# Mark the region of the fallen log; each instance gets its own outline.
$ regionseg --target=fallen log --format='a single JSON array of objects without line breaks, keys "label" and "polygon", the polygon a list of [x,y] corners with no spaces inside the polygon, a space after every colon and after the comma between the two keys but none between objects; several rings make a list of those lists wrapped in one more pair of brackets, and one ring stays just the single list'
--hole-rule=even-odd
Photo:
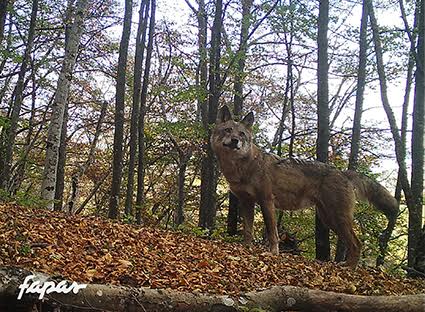
[{"label": "fallen log", "polygon": [[[52,307],[59,307],[61,311],[169,311],[250,311],[254,309],[258,311],[350,311],[421,312],[425,311],[425,294],[398,296],[367,296],[353,295],[289,286],[276,286],[266,290],[249,292],[238,296],[233,296],[182,292],[169,289],[152,289],[144,287],[140,288],[97,284],[88,284],[86,288],[75,294],[52,293],[44,295],[43,304]],[[58,283],[62,280],[53,278],[42,273],[29,271],[21,268],[11,267],[0,268],[0,311],[27,311],[35,304],[41,304],[37,294],[24,294],[21,301],[16,299],[20,291],[19,287],[28,275],[35,275],[34,279],[41,282],[52,281]]]}]

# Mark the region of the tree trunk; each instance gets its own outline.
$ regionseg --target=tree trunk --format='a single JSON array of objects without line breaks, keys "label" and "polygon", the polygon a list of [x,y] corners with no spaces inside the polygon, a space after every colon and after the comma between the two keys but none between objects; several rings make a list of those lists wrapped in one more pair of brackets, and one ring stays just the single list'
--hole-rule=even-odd
[{"label": "tree trunk", "polygon": [[151,8],[149,26],[149,32],[147,50],[141,93],[140,98],[140,108],[138,132],[138,170],[137,183],[136,206],[136,220],[137,224],[141,224],[142,220],[141,219],[144,202],[144,181],[145,159],[145,137],[144,133],[145,125],[145,118],[147,107],[147,97],[150,73],[151,61],[153,49],[153,39],[155,31],[156,0],[151,0]]},{"label": "tree trunk", "polygon": [[421,246],[425,244],[425,242],[420,240],[425,240],[425,234],[423,230],[421,232],[422,224],[423,196],[424,188],[424,142],[425,102],[425,18],[425,0],[420,0],[416,3],[420,6],[419,13],[418,36],[415,83],[415,88],[413,112],[412,139],[412,164],[411,179],[412,193],[414,205],[409,211],[409,237],[412,241],[411,244],[417,244],[411,247],[413,255],[413,266],[421,272],[425,272],[424,250]]},{"label": "tree trunk", "polygon": [[0,167],[1,171],[0,176],[0,187],[5,190],[9,189],[10,178],[13,159],[13,150],[15,146],[15,142],[23,98],[23,94],[25,86],[25,78],[30,60],[34,43],[35,31],[38,9],[38,0],[33,0],[29,29],[25,50],[19,72],[17,83],[13,92],[11,105],[12,107],[12,111],[10,116],[10,125],[5,130],[3,146],[1,146],[0,157],[1,162]]},{"label": "tree trunk", "polygon": [[207,97],[208,91],[207,87],[208,81],[208,73],[207,46],[207,15],[205,9],[205,4],[204,0],[199,0],[197,15],[198,27],[198,44],[199,62],[197,70],[197,80],[198,94],[197,99],[198,111],[204,128],[207,128],[208,123],[207,119],[208,109]]},{"label": "tree trunk", "polygon": [[360,143],[361,125],[361,119],[363,111],[363,103],[364,91],[366,83],[366,72],[367,50],[368,46],[367,39],[367,28],[368,20],[367,5],[363,2],[362,13],[360,30],[359,51],[359,64],[357,74],[357,87],[356,94],[355,109],[351,142],[350,149],[350,156],[349,160],[348,169],[352,170],[356,170],[358,165],[358,160]]},{"label": "tree trunk", "polygon": [[[76,294],[50,293],[45,295],[43,301],[43,310],[49,310],[53,306],[65,309],[69,308],[73,311],[101,310],[114,311],[190,311],[197,312],[212,311],[216,312],[251,311],[344,311],[361,312],[365,311],[388,312],[422,312],[425,304],[425,294],[398,296],[369,296],[353,295],[289,286],[277,286],[261,291],[252,291],[236,296],[206,294],[183,292],[170,289],[153,289],[144,287],[140,288],[97,284],[88,284],[86,288],[79,290]],[[24,269],[10,267],[0,269],[0,308],[6,310],[26,307],[29,312],[35,304],[42,304],[36,295],[24,294],[21,301],[16,299],[20,289],[18,287],[28,275],[35,275],[33,280],[42,281],[51,280],[49,276],[36,272],[30,272]]]},{"label": "tree trunk", "polygon": [[121,187],[123,152],[123,142],[124,124],[125,118],[124,114],[125,106],[126,78],[126,70],[128,53],[128,49],[131,30],[132,12],[132,0],[125,0],[125,7],[122,36],[120,43],[116,85],[115,111],[114,120],[115,127],[114,132],[113,159],[112,178],[109,205],[108,217],[114,219],[118,218],[119,208],[119,200]]},{"label": "tree trunk", "polygon": [[[406,15],[403,2],[405,0],[399,0],[399,4],[402,18],[405,26],[405,30],[408,35],[410,43],[409,58],[407,70],[405,91],[402,108],[401,127],[401,137],[402,153],[402,157],[405,158],[406,152],[406,141],[408,122],[408,111],[410,99],[411,88],[413,80],[413,72],[415,64],[415,60],[417,31],[415,31],[417,28],[418,16],[418,12],[419,6],[416,6],[414,17],[413,27],[411,29],[409,26]],[[400,203],[402,190],[401,185],[400,169],[398,175],[396,186],[395,197]]]},{"label": "tree trunk", "polygon": [[[217,115],[220,93],[221,93],[220,64],[220,51],[222,24],[222,0],[216,0],[215,5],[215,13],[211,37],[210,60],[209,83],[208,106],[208,112],[207,117],[208,125],[206,129],[209,138],[211,134],[211,127],[215,122]],[[202,158],[201,177],[201,185],[199,222],[199,226],[205,228],[211,229],[215,226],[216,206],[216,195],[217,175],[216,162],[214,154],[208,140],[206,147],[206,155]]]},{"label": "tree trunk", "polygon": [[[368,11],[372,29],[374,46],[375,50],[378,72],[381,91],[381,99],[391,130],[395,146],[396,158],[399,166],[400,178],[410,216],[410,211],[413,209],[414,205],[411,188],[408,180],[405,159],[403,153],[403,148],[401,138],[394,114],[390,105],[387,92],[386,76],[384,68],[383,55],[379,33],[379,29],[377,21],[375,17],[372,0],[366,0],[368,7]],[[418,233],[416,228],[409,226],[408,257],[408,265],[413,267],[414,253],[417,243],[417,237],[412,233]],[[419,231],[421,230],[419,226]]]},{"label": "tree trunk", "polygon": [[0,43],[1,45],[4,35],[4,29],[7,15],[8,9],[9,0],[0,0]]},{"label": "tree trunk", "polygon": [[[251,9],[253,4],[253,0],[242,0],[242,15],[240,36],[240,40],[238,50],[238,59],[237,61],[234,85],[234,106],[233,110],[234,114],[237,118],[241,118],[243,106],[243,86],[245,75],[245,64],[248,44],[247,42],[251,20]],[[239,212],[239,202],[236,196],[229,191],[228,195],[229,197],[229,208],[227,222],[227,231],[229,235],[237,235],[237,228]]]},{"label": "tree trunk", "polygon": [[146,37],[147,24],[150,0],[142,0],[140,6],[139,13],[138,32],[137,30],[135,59],[133,85],[133,93],[130,130],[129,153],[129,158],[128,173],[125,206],[125,215],[133,215],[132,208],[133,204],[134,182],[136,159],[138,132],[138,120],[140,113],[140,107],[141,85],[143,61]]},{"label": "tree trunk", "polygon": [[107,171],[102,177],[95,185],[90,193],[80,206],[76,209],[75,214],[78,214],[82,212],[85,208],[85,207],[88,203],[93,197],[97,192],[102,185],[108,177],[110,175],[111,171],[109,168]]},{"label": "tree trunk", "polygon": [[98,140],[100,136],[104,119],[107,111],[108,104],[107,100],[102,103],[100,114],[97,122],[95,131],[93,139],[90,145],[89,153],[86,162],[81,166],[74,173],[72,177],[72,183],[71,194],[67,204],[67,208],[68,212],[72,213],[75,209],[78,199],[80,191],[79,184],[82,177],[86,172],[90,165],[93,163]]},{"label": "tree trunk", "polygon": [[[350,154],[348,166],[348,170],[356,170],[358,165],[358,159],[360,146],[361,124],[361,119],[363,111],[363,105],[364,91],[366,83],[366,72],[367,50],[368,46],[367,39],[367,29],[368,19],[367,6],[363,1],[360,30],[359,49],[359,63],[357,73],[357,85],[356,94],[355,109],[350,149]],[[342,240],[338,239],[335,257],[335,262],[340,262],[345,260],[346,250]]]},{"label": "tree trunk", "polygon": [[46,148],[46,155],[41,192],[42,198],[47,201],[47,208],[52,210],[55,192],[57,172],[59,151],[61,132],[64,116],[65,107],[68,100],[68,96],[73,70],[76,60],[83,28],[83,25],[87,10],[88,0],[77,0],[74,20],[69,30],[68,37],[65,48],[65,54],[56,90],[51,119],[49,126]]},{"label": "tree trunk", "polygon": [[[317,160],[323,162],[328,162],[329,132],[329,115],[328,82],[328,71],[329,67],[328,62],[328,54],[327,50],[328,42],[327,36],[329,19],[329,4],[328,0],[324,0],[319,2],[318,35],[318,89],[317,94],[318,108],[318,121],[317,152]],[[330,259],[329,228],[322,223],[316,210],[316,226],[315,230],[316,246],[316,258],[319,260],[326,261]]]},{"label": "tree trunk", "polygon": [[191,151],[187,152],[181,149],[179,153],[179,168],[177,180],[178,192],[178,204],[175,215],[174,221],[176,226],[183,224],[184,220],[184,206],[186,194],[185,191],[185,180],[187,165],[192,155]]},{"label": "tree trunk", "polygon": [[68,110],[69,110],[68,103],[66,103],[65,108],[64,114],[64,118],[61,131],[60,143],[58,159],[58,164],[56,184],[55,190],[55,194],[54,211],[62,211],[63,203],[65,175],[66,155],[66,149],[67,141],[66,143],[67,133],[67,124],[69,115]]}]

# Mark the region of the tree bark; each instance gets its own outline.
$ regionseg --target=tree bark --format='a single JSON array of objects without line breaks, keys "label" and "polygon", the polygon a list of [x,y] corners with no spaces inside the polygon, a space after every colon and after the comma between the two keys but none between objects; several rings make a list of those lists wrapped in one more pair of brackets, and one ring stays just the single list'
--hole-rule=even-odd
[{"label": "tree bark", "polygon": [[9,0],[0,0],[0,43],[1,45],[4,35],[4,31],[7,14],[8,12],[8,8]]},{"label": "tree bark", "polygon": [[[410,41],[410,45],[409,58],[406,77],[406,82],[405,91],[402,108],[401,127],[401,137],[402,153],[402,157],[405,158],[406,152],[406,148],[408,120],[408,110],[409,106],[411,89],[413,80],[413,72],[415,65],[415,60],[417,31],[415,31],[417,28],[418,16],[418,12],[419,6],[417,6],[414,14],[414,18],[413,27],[409,27],[404,7],[403,0],[399,0],[399,4],[402,18],[405,26],[405,30],[408,36]],[[398,175],[396,186],[395,197],[400,203],[402,190],[401,185],[400,169]]]},{"label": "tree bark", "polygon": [[138,121],[140,113],[140,107],[141,85],[143,61],[146,37],[148,15],[150,0],[142,0],[140,6],[138,28],[136,40],[135,63],[134,68],[133,89],[133,93],[131,117],[130,131],[129,152],[129,156],[128,173],[125,206],[125,214],[132,216],[134,185],[135,168],[138,137]]},{"label": "tree bark", "polygon": [[418,0],[417,4],[419,5],[418,40],[416,56],[417,56],[416,63],[415,88],[413,112],[412,139],[411,147],[412,155],[412,164],[411,179],[412,193],[414,205],[409,211],[409,230],[412,226],[412,230],[409,233],[412,238],[412,245],[416,240],[416,245],[412,251],[413,255],[413,264],[416,269],[425,273],[425,262],[424,251],[421,246],[425,244],[422,240],[425,240],[425,233],[423,229],[421,232],[422,224],[423,196],[424,188],[424,139],[425,107],[425,0]]},{"label": "tree bark", "polygon": [[34,43],[36,23],[38,10],[38,0],[32,0],[32,8],[27,40],[22,62],[20,68],[17,83],[13,92],[11,105],[12,109],[10,116],[10,125],[5,130],[3,146],[0,147],[0,187],[5,190],[9,189],[10,178],[13,159],[13,150],[15,146],[15,142],[23,99],[23,95],[25,86],[25,78],[30,60]]},{"label": "tree bark", "polygon": [[95,185],[90,193],[80,206],[76,209],[75,214],[78,214],[82,212],[85,208],[88,203],[93,197],[94,196],[105,181],[107,179],[111,172],[112,171],[108,169],[107,171],[102,177]]},{"label": "tree bark", "polygon": [[359,62],[357,74],[357,83],[355,107],[352,135],[350,149],[350,156],[349,160],[348,169],[352,170],[356,170],[358,165],[358,160],[360,145],[361,123],[361,119],[363,111],[363,103],[364,91],[366,83],[366,67],[368,43],[367,40],[367,31],[368,17],[367,6],[364,2],[362,8],[362,13],[360,29],[359,50]]},{"label": "tree bark", "polygon": [[[361,119],[363,111],[363,105],[364,91],[366,83],[366,72],[367,50],[368,46],[367,39],[367,29],[368,19],[367,6],[363,1],[360,30],[359,47],[359,63],[357,73],[357,83],[355,107],[352,134],[350,148],[350,154],[348,166],[348,170],[356,170],[358,165],[358,159],[360,147],[361,123]],[[335,257],[335,262],[340,262],[345,260],[346,250],[342,240],[338,239]]]},{"label": "tree bark", "polygon": [[[247,42],[251,20],[251,9],[253,4],[253,0],[242,0],[242,15],[240,36],[240,40],[238,50],[238,59],[237,61],[234,85],[234,101],[233,99],[234,106],[233,110],[234,114],[237,118],[241,118],[243,107],[243,87],[245,75],[245,64],[248,44]],[[237,235],[237,230],[239,211],[239,202],[236,196],[229,191],[228,195],[229,197],[229,208],[227,222],[227,231],[229,235]]]},{"label": "tree bark", "polygon": [[199,62],[197,70],[197,82],[198,92],[197,101],[199,116],[204,128],[207,128],[208,121],[207,120],[208,108],[207,97],[208,91],[207,87],[208,81],[208,71],[207,48],[207,16],[205,8],[205,4],[204,0],[199,0],[198,5],[198,11],[196,12],[198,25],[198,44]]},{"label": "tree bark", "polygon": [[[328,40],[327,36],[329,19],[329,4],[328,0],[324,0],[319,2],[318,33],[318,84],[317,99],[318,122],[317,149],[317,160],[326,163],[328,160],[329,134],[329,115],[328,82],[328,72],[329,68],[328,61],[328,51],[327,53]],[[320,260],[326,261],[330,259],[329,228],[322,223],[316,210],[315,224],[316,252],[316,258]]]},{"label": "tree bark", "polygon": [[59,151],[61,132],[63,121],[65,108],[68,98],[73,69],[74,68],[80,43],[80,39],[83,31],[83,25],[85,18],[88,4],[88,0],[78,0],[76,6],[74,20],[69,30],[67,42],[65,48],[65,54],[61,70],[59,77],[53,105],[53,109],[51,119],[49,126],[46,148],[46,155],[41,192],[41,197],[47,201],[47,209],[53,210],[53,203],[55,192]]},{"label": "tree bark", "polygon": [[113,158],[112,177],[109,205],[108,217],[112,219],[117,219],[119,212],[119,200],[121,187],[122,173],[124,125],[125,118],[124,114],[125,106],[126,78],[126,70],[128,54],[128,49],[131,30],[132,12],[132,0],[125,0],[125,7],[122,36],[120,43],[118,65],[117,71],[116,86],[115,111],[114,120],[115,127],[114,132]]},{"label": "tree bark", "polygon": [[[220,51],[223,11],[222,0],[216,0],[215,5],[215,11],[211,37],[210,59],[209,80],[208,107],[207,117],[208,125],[205,130],[210,138],[211,133],[211,128],[216,119],[221,91],[220,66],[221,55]],[[216,162],[214,154],[208,140],[206,146],[206,153],[202,160],[201,175],[201,185],[199,222],[199,226],[205,228],[211,229],[215,226],[216,208],[216,197],[217,175]]]},{"label": "tree bark", "polygon": [[79,167],[72,177],[72,187],[71,194],[67,203],[67,211],[70,213],[74,212],[78,198],[80,193],[80,189],[79,187],[81,178],[86,172],[89,167],[93,163],[98,140],[100,136],[104,119],[106,115],[108,105],[108,101],[103,101],[98,121],[97,122],[95,131],[93,139],[90,145],[89,153],[86,160],[83,165]]},{"label": "tree bark", "polygon": [[144,133],[145,125],[145,118],[147,107],[147,98],[152,54],[153,50],[153,39],[155,31],[156,0],[151,0],[151,8],[149,26],[149,32],[147,49],[142,88],[140,98],[140,108],[138,132],[138,170],[137,183],[136,206],[136,220],[137,224],[141,224],[142,220],[141,219],[143,206],[145,201],[144,186],[145,154],[145,137]]},{"label": "tree bark", "polygon": [[[59,305],[60,308],[70,308],[74,311],[92,311],[96,310],[119,311],[215,311],[252,311],[256,310],[267,311],[299,310],[306,311],[337,311],[422,312],[425,304],[425,294],[398,296],[364,296],[322,291],[291,286],[276,286],[266,290],[249,292],[236,296],[206,294],[182,292],[169,289],[152,289],[144,287],[139,288],[109,285],[93,284],[88,284],[85,289],[79,290],[77,294],[65,294],[51,293],[44,296],[43,304],[47,308]],[[19,289],[18,287],[28,275],[35,275],[35,280],[44,281],[55,281],[45,274],[12,267],[0,268],[0,308],[9,308],[24,303],[29,309],[36,303],[41,303],[35,295],[24,294],[21,301],[16,300]]]},{"label": "tree bark", "polygon": [[58,158],[58,164],[56,184],[55,190],[55,194],[54,211],[62,211],[64,191],[65,179],[66,152],[67,138],[67,125],[69,114],[68,109],[69,111],[68,102],[65,106],[64,116],[64,120],[62,126],[60,141],[59,151]]}]

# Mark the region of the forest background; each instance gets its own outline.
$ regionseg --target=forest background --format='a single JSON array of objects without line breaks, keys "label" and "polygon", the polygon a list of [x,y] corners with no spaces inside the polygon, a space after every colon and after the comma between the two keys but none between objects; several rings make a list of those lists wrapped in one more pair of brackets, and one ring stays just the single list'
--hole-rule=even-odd
[{"label": "forest background", "polygon": [[[0,180],[2,200],[78,214],[96,215],[165,228],[172,228],[202,236],[235,240],[240,229],[237,204],[220,175],[207,140],[220,105],[229,104],[237,117],[254,110],[256,118],[256,143],[265,150],[279,155],[328,162],[341,169],[354,169],[375,179],[389,188],[401,203],[400,215],[391,237],[385,232],[386,218],[363,203],[356,208],[356,229],[363,243],[362,265],[382,265],[393,272],[425,272],[425,229],[423,225],[424,41],[424,1],[307,1],[297,0],[255,1],[187,0],[183,1],[47,0],[1,0],[0,5]],[[285,237],[298,241],[297,251],[309,257],[315,257],[325,260],[342,253],[336,250],[334,239],[318,221],[313,210],[279,213],[279,227]],[[256,220],[256,240],[262,241],[262,220],[259,212]]]}]

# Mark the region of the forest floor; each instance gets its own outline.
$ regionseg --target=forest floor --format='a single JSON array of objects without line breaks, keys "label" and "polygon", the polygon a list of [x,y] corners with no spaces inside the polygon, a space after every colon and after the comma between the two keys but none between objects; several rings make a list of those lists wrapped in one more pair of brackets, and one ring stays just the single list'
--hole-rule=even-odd
[{"label": "forest floor", "polygon": [[290,254],[271,255],[260,247],[247,248],[241,244],[202,239],[197,237],[176,232],[124,224],[97,217],[78,216],[7,204],[2,204],[0,208],[0,266],[18,266],[56,276],[61,276],[80,283],[106,283],[118,285],[141,286],[156,288],[170,288],[183,291],[224,294],[237,294],[244,292],[263,289],[276,285],[288,285],[353,294],[372,295],[397,295],[425,293],[425,279],[411,279],[394,277],[375,269],[365,268],[352,269],[339,266],[333,263],[321,263]]}]

